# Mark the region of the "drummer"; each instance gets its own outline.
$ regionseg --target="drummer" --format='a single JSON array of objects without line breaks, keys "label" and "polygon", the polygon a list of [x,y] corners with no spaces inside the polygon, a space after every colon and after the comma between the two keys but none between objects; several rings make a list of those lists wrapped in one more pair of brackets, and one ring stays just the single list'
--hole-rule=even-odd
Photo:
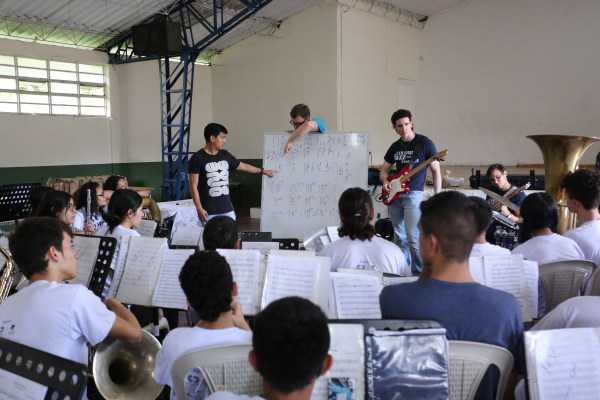
[{"label": "drummer", "polygon": [[[491,184],[489,189],[493,192],[505,198],[510,198],[509,201],[520,207],[526,196],[523,190],[512,197],[510,196],[519,189],[511,185],[507,178],[507,169],[501,164],[492,164],[488,169],[486,174]],[[514,223],[522,220],[522,219],[518,212],[510,209],[505,205],[500,204],[495,200],[488,196],[485,198],[489,202],[493,209]],[[486,241],[493,242],[493,234],[497,226],[505,226],[494,220],[486,232]]]}]

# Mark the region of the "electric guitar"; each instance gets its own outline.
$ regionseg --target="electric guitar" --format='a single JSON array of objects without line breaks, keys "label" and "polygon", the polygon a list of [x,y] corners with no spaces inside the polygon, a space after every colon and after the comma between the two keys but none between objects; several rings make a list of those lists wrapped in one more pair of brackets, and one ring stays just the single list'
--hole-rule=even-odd
[{"label": "electric guitar", "polygon": [[410,181],[411,177],[422,169],[427,167],[431,162],[440,160],[448,154],[447,150],[440,152],[415,168],[409,172],[410,164],[405,165],[398,173],[388,176],[388,181],[390,184],[392,191],[387,191],[384,186],[382,190],[382,200],[385,205],[390,205],[394,203],[400,195],[409,192],[410,189],[406,187],[406,182]]},{"label": "electric guitar", "polygon": [[[510,199],[516,196],[523,191],[529,188],[530,187],[530,183],[529,182],[527,183],[521,187],[520,187],[508,196],[506,196],[506,199]],[[502,205],[501,203],[497,202],[493,204],[492,209],[495,211],[499,211]]]}]

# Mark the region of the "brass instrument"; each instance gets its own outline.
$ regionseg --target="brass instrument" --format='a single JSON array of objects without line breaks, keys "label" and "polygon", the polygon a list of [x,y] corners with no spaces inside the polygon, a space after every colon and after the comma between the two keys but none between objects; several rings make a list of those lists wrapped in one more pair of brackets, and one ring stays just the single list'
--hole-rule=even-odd
[{"label": "brass instrument", "polygon": [[93,358],[93,375],[97,388],[104,398],[108,400],[146,399],[153,400],[160,394],[164,386],[156,383],[154,379],[155,357],[161,347],[160,342],[151,334],[143,329],[142,342],[131,344],[112,338],[105,339],[98,347]]},{"label": "brass instrument", "polygon": [[570,213],[565,203],[565,190],[560,187],[562,180],[568,172],[573,172],[577,170],[579,161],[582,155],[591,144],[600,139],[594,137],[590,137],[563,135],[534,135],[526,137],[535,142],[540,148],[543,154],[545,169],[545,192],[551,195],[557,203],[559,210],[559,220],[557,230],[559,234],[563,234],[570,229],[575,227],[576,219],[576,214]]},{"label": "brass instrument", "polygon": [[142,205],[143,208],[148,208],[151,214],[152,219],[156,220],[160,225],[161,221],[161,213],[159,208],[156,202],[151,198],[143,198]]},{"label": "brass instrument", "polygon": [[0,246],[0,253],[6,260],[6,264],[2,275],[0,279],[0,304],[5,300],[8,295],[11,288],[12,284],[15,274],[14,262],[11,256],[7,250]]}]

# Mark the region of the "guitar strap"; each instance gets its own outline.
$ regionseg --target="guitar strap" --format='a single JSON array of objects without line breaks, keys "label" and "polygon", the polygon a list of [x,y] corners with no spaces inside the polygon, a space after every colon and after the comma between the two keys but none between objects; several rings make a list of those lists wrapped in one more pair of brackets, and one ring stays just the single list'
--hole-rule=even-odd
[{"label": "guitar strap", "polygon": [[426,136],[422,135],[416,134],[416,145],[411,156],[411,158],[409,162],[409,171],[413,170],[414,166],[414,163],[418,154],[419,153],[426,138]]}]

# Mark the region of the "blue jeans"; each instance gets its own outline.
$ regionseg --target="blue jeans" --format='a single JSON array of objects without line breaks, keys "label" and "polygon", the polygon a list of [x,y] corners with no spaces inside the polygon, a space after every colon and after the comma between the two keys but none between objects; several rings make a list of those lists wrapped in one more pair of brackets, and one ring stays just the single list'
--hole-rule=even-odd
[{"label": "blue jeans", "polygon": [[[236,218],[235,211],[232,211],[227,213],[221,214],[208,215],[207,217],[207,221],[214,217],[219,216],[226,216],[231,217],[235,222]],[[206,223],[201,221],[200,222],[201,226],[205,226]]]},{"label": "blue jeans", "polygon": [[419,252],[419,231],[418,224],[421,216],[420,205],[423,195],[423,191],[410,191],[400,196],[388,209],[393,224],[394,230],[398,238],[397,244],[404,254],[413,274],[415,275],[420,274],[423,268],[423,264]]}]

